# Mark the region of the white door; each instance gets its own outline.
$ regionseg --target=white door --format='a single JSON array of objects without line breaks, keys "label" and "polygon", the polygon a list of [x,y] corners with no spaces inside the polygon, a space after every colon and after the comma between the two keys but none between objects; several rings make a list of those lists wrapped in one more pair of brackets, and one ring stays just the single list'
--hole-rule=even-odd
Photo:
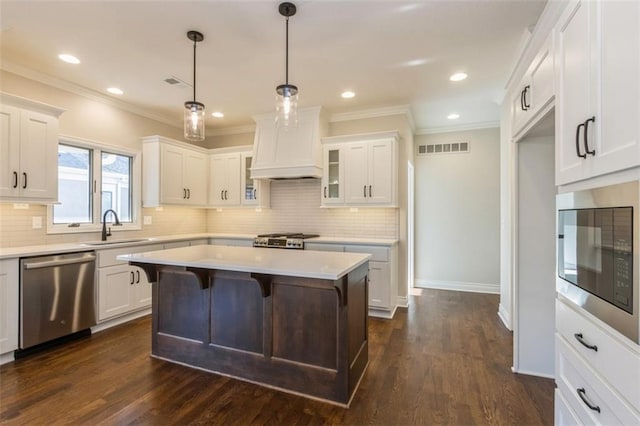
[{"label": "white door", "polygon": [[184,168],[184,149],[168,145],[162,145],[161,184],[161,202],[172,204],[186,204],[186,189],[183,184]]},{"label": "white door", "polygon": [[136,302],[133,295],[136,277],[132,268],[126,265],[118,265],[99,269],[98,280],[99,285],[98,306],[98,312],[99,320],[103,320],[120,315],[125,314],[136,308]]},{"label": "white door", "polygon": [[57,142],[58,132],[57,119],[47,115],[29,111],[21,111],[20,142],[20,189],[23,197],[57,200],[57,170],[58,166],[57,157]]},{"label": "white door", "polygon": [[138,267],[132,267],[134,281],[133,288],[133,305],[137,308],[142,308],[151,306],[152,298],[152,284],[148,281],[145,271]]},{"label": "white door", "polygon": [[389,309],[391,305],[390,300],[390,270],[388,262],[381,262],[369,261],[369,306],[378,308]]},{"label": "white door", "polygon": [[18,320],[19,316],[18,309],[19,304],[18,287],[18,259],[0,260],[0,354],[6,353],[18,349],[18,331],[19,325]]},{"label": "white door", "polygon": [[392,141],[375,141],[370,143],[369,148],[368,175],[368,182],[367,191],[368,203],[383,204],[389,204],[392,202],[393,167],[393,152]]},{"label": "white door", "polygon": [[338,204],[342,204],[344,201],[344,150],[337,146],[323,146],[323,175],[321,192],[322,202],[323,205]]},{"label": "white door", "polygon": [[343,150],[345,158],[344,172],[345,192],[345,203],[350,204],[363,204],[367,202],[368,178],[368,143],[355,143],[346,145]]},{"label": "white door", "polygon": [[15,196],[18,192],[18,187],[20,180],[19,170],[20,122],[20,110],[16,108],[4,105],[0,105],[0,196]]},{"label": "white door", "polygon": [[183,183],[186,190],[186,200],[188,204],[197,205],[202,205],[206,204],[208,191],[207,178],[207,157],[203,154],[195,152],[186,151],[184,155]]}]

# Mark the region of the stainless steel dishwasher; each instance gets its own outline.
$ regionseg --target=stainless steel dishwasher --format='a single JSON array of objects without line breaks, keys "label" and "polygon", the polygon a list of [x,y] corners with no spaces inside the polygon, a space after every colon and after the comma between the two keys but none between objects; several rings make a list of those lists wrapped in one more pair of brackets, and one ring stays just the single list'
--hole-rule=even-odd
[{"label": "stainless steel dishwasher", "polygon": [[20,293],[20,348],[24,349],[87,329],[96,324],[95,293],[95,261],[96,257],[94,252],[81,252],[39,257],[21,258]]}]

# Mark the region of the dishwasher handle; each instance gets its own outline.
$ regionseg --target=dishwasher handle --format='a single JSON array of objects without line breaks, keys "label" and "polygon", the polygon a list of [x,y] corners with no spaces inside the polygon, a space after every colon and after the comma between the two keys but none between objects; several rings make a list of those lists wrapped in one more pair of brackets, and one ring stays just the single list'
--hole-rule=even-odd
[{"label": "dishwasher handle", "polygon": [[85,255],[81,257],[77,257],[62,259],[45,261],[23,262],[24,269],[34,269],[59,266],[73,264],[78,264],[91,262],[95,261],[96,257],[93,253],[89,255]]}]

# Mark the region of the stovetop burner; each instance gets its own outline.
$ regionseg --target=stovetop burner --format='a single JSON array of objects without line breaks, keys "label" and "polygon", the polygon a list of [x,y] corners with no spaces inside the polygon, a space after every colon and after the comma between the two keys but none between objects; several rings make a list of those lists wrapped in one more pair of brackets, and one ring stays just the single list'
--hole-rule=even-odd
[{"label": "stovetop burner", "polygon": [[256,247],[278,248],[297,249],[304,249],[304,240],[309,238],[318,237],[316,234],[292,233],[272,233],[270,234],[262,234],[254,238],[253,246]]}]

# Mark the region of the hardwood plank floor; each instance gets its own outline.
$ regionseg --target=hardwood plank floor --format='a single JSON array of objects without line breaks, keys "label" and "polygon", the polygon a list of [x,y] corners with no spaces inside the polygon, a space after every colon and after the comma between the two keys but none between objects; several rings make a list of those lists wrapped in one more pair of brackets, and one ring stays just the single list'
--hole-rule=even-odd
[{"label": "hardwood plank floor", "polygon": [[393,320],[370,319],[369,366],[349,410],[186,367],[150,358],[150,318],[146,317],[75,342],[34,355],[0,367],[0,424],[271,424],[428,425],[443,424],[462,425],[485,424],[549,425],[553,423],[553,380],[511,374],[512,336],[499,321],[497,314],[498,296],[438,290],[424,290],[421,296],[410,296],[410,308],[399,310]]}]

